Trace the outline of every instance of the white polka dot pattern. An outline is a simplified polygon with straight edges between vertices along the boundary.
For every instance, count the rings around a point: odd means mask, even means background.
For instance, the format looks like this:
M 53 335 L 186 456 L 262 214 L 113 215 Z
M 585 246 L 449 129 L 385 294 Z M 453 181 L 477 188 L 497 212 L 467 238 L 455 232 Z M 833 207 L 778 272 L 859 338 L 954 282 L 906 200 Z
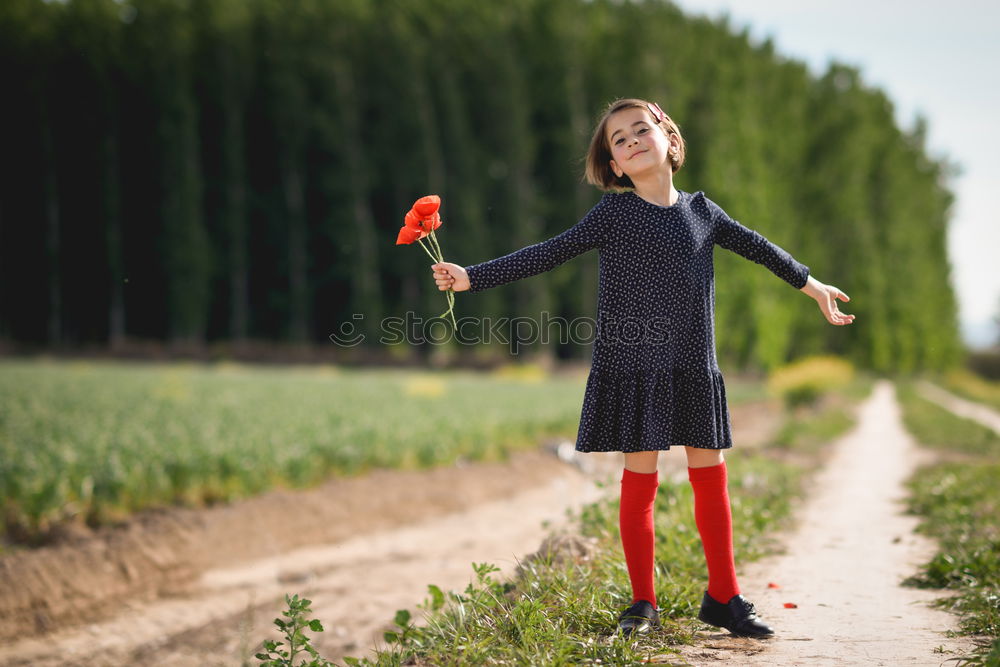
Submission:
M 495 259 L 467 267 L 472 293 L 545 272 L 588 250 L 599 248 L 599 275 L 597 331 L 576 444 L 578 451 L 633 451 L 666 450 L 675 445 L 719 450 L 733 447 L 724 380 L 717 363 L 714 334 L 714 276 L 713 253 L 715 243 L 764 266 L 797 289 L 805 285 L 810 269 L 761 235 L 735 221 L 703 194 L 680 191 L 677 203 L 666 207 L 651 204 L 632 192 L 606 194 L 577 224 L 555 237 Z

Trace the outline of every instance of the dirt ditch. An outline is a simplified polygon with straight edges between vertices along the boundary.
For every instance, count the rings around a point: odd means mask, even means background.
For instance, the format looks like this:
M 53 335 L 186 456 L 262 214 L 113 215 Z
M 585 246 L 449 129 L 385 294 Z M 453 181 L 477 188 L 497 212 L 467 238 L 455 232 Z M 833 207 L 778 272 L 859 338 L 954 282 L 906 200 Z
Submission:
M 389 530 L 429 516 L 455 511 L 480 503 L 505 498 L 525 488 L 537 487 L 563 471 L 565 464 L 544 451 L 517 453 L 508 462 L 466 464 L 421 471 L 375 471 L 360 478 L 338 479 L 307 491 L 277 491 L 233 504 L 200 510 L 175 508 L 142 513 L 129 521 L 97 531 L 68 535 L 57 545 L 8 553 L 0 559 L 0 640 L 47 632 L 73 623 L 90 621 L 116 606 L 122 598 L 147 599 L 179 591 L 209 568 L 275 556 L 308 545 L 339 542 L 361 534 Z

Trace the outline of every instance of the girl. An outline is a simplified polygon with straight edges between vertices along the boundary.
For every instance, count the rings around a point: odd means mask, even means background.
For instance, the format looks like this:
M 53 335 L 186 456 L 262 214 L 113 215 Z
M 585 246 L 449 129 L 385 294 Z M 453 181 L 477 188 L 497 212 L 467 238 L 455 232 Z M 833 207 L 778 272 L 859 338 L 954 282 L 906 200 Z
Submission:
M 610 104 L 594 130 L 586 161 L 586 180 L 607 193 L 578 223 L 558 236 L 493 260 L 466 267 L 444 261 L 431 266 L 438 289 L 477 292 L 547 271 L 586 251 L 599 248 L 598 326 L 576 445 L 578 452 L 621 451 L 624 455 L 619 518 L 622 543 L 633 594 L 632 603 L 618 618 L 623 633 L 643 633 L 660 623 L 653 582 L 654 537 L 652 512 L 658 485 L 658 452 L 683 446 L 695 500 L 694 514 L 707 562 L 709 580 L 698 619 L 741 636 L 766 637 L 774 633 L 755 613 L 754 605 L 740 594 L 733 558 L 732 523 L 723 450 L 732 447 L 726 392 L 715 354 L 713 245 L 717 244 L 764 266 L 788 283 L 816 300 L 825 318 L 833 325 L 852 324 L 854 316 L 840 313 L 836 299 L 850 301 L 845 293 L 810 276 L 808 267 L 758 233 L 738 223 L 701 192 L 690 193 L 674 188 L 673 177 L 685 161 L 685 143 L 677 125 L 657 104 L 639 99 L 621 99 Z

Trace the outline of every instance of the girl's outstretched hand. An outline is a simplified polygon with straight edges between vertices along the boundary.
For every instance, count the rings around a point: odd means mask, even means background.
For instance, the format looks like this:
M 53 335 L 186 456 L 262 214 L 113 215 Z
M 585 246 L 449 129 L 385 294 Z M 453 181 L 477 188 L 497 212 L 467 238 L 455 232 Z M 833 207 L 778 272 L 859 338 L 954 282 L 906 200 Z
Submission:
M 438 262 L 431 266 L 434 273 L 435 281 L 440 291 L 445 291 L 450 289 L 456 292 L 469 290 L 471 286 L 467 271 L 461 266 L 453 263 L 445 262 Z
M 800 289 L 816 300 L 825 317 L 833 325 L 848 325 L 854 321 L 855 316 L 851 314 L 845 314 L 840 311 L 836 300 L 850 301 L 849 296 L 834 286 L 824 284 L 809 275 L 806 285 Z

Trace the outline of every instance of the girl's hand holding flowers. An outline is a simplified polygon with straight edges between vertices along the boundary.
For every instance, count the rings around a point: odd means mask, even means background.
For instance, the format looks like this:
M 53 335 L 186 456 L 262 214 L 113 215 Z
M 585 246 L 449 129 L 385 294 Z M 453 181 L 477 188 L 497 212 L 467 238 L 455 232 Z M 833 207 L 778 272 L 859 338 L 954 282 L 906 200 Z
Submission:
M 431 266 L 434 272 L 434 278 L 439 290 L 451 290 L 457 292 L 469 290 L 471 286 L 468 275 L 464 268 L 457 264 L 446 262 L 440 262 Z

